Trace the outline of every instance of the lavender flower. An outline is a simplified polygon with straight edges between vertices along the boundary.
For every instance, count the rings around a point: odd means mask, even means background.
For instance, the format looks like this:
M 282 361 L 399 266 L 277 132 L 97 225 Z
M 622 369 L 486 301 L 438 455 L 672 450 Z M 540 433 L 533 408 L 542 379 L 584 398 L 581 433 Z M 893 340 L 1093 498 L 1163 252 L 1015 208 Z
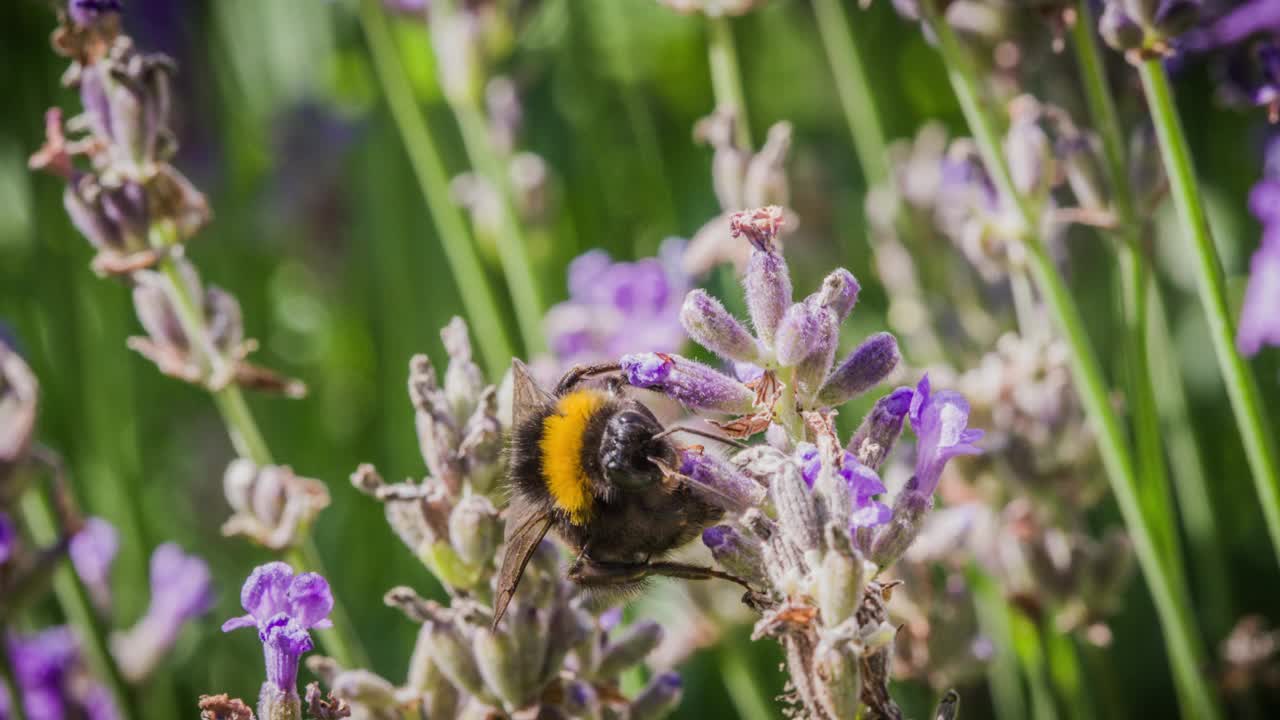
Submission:
M 1101 34 L 1110 46 L 1117 50 L 1132 54 L 1139 58 L 1157 57 L 1171 53 L 1170 41 L 1193 26 L 1199 17 L 1201 0 L 1106 0 L 1106 4 L 1099 22 Z
M 131 629 L 111 635 L 111 651 L 124 676 L 137 683 L 149 676 L 174 644 L 185 625 L 208 611 L 213 603 L 211 576 L 208 566 L 202 559 L 186 553 L 175 543 L 166 543 L 157 547 L 151 556 L 150 569 L 151 599 L 146 613 Z
M 110 16 L 116 15 L 122 11 L 122 5 L 120 0 L 70 0 L 67 6 L 68 14 L 73 23 L 82 26 L 91 26 Z
M 742 512 L 750 507 L 759 505 L 765 498 L 766 492 L 763 486 L 741 473 L 729 463 L 717 457 L 701 452 L 685 449 L 680 451 L 680 474 L 689 478 L 700 491 L 712 496 L 713 502 L 735 512 Z
M 891 513 L 889 507 L 875 500 L 875 496 L 885 493 L 886 488 L 876 471 L 860 462 L 854 454 L 845 450 L 840 465 L 831 469 L 838 480 L 847 486 L 852 505 L 850 509 L 851 531 L 857 528 L 878 526 L 888 521 Z M 822 456 L 816 445 L 806 442 L 797 444 L 794 455 L 806 484 L 812 489 L 823 470 Z
M 591 251 L 573 260 L 568 269 L 569 299 L 549 309 L 545 322 L 549 346 L 558 363 L 566 368 L 576 364 L 589 364 L 615 359 L 623 354 L 642 351 L 675 352 L 686 342 L 680 323 L 680 305 L 691 281 L 679 268 L 679 255 L 683 250 L 683 241 L 673 238 L 664 242 L 657 257 L 628 262 L 613 261 L 603 250 Z
M 69 554 L 75 569 L 81 580 L 85 585 L 96 607 L 104 613 L 111 607 L 111 587 L 110 580 L 111 568 L 119 547 L 118 533 L 110 523 L 100 517 L 91 517 L 86 520 L 82 529 L 73 536 L 69 544 Z
M 792 302 L 792 289 L 790 275 L 786 262 L 774 246 L 774 241 L 784 224 L 781 208 L 773 206 L 752 211 L 733 214 L 729 222 L 733 238 L 747 238 L 753 248 L 744 278 L 747 305 L 757 336 L 766 347 L 773 348 L 776 332 Z
M 295 575 L 291 567 L 281 562 L 272 562 L 256 568 L 246 581 L 241 592 L 241 603 L 247 614 L 227 621 L 221 626 L 224 632 L 246 627 L 256 627 L 264 649 L 267 680 L 262 688 L 258 713 L 265 718 L 300 718 L 300 699 L 295 688 L 300 657 L 314 647 L 309 629 L 330 627 L 332 623 L 327 618 L 333 606 L 333 597 L 326 579 L 314 573 Z
M 17 534 L 14 526 L 7 513 L 0 511 L 0 566 L 5 565 L 13 555 L 17 542 Z
M 57 626 L 29 634 L 10 634 L 6 640 L 6 647 L 18 686 L 19 699 L 10 698 L 10 702 L 21 702 L 28 718 L 32 720 L 54 720 L 67 717 L 85 717 L 91 720 L 114 720 L 120 717 L 109 692 L 87 673 L 73 634 L 68 626 Z
M 39 387 L 34 375 L 22 357 L 0 338 L 0 505 L 7 505 L 18 498 L 22 488 L 8 482 L 15 469 L 24 462 L 33 438 L 38 409 Z
M 223 479 L 224 494 L 234 513 L 223 525 L 222 531 L 225 536 L 244 536 L 265 547 L 275 550 L 282 550 L 294 544 L 300 533 L 304 533 L 321 510 L 328 506 L 330 498 L 327 488 L 320 481 L 295 475 L 290 467 L 272 465 L 261 467 L 249 460 L 240 458 L 229 464 Z
M 914 491 L 925 496 L 932 496 L 947 461 L 961 455 L 979 454 L 981 450 L 975 445 L 984 435 L 983 430 L 967 428 L 969 405 L 963 396 L 953 390 L 932 393 L 927 374 L 919 383 L 910 408 L 910 417 L 913 430 L 918 437 Z
M 1243 304 L 1236 342 L 1241 351 L 1248 355 L 1257 354 L 1264 345 L 1280 345 L 1280 317 L 1275 310 L 1280 304 L 1280 172 L 1270 173 L 1253 188 L 1250 197 L 1250 209 L 1263 225 L 1263 234 L 1260 246 L 1251 259 L 1249 280 Z M 1280 155 L 1280 140 L 1273 140 L 1269 149 L 1270 155 Z
M 895 337 L 891 333 L 883 332 L 872 335 L 850 353 L 828 376 L 818 392 L 817 402 L 823 406 L 836 407 L 863 393 L 883 381 L 897 366 L 901 358 Z

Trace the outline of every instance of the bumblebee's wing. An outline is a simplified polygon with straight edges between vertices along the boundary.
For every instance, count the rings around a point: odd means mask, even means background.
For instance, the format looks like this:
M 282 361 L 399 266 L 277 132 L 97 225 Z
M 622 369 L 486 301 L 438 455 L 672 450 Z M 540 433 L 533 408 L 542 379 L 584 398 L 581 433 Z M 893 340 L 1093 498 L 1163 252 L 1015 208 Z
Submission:
M 527 365 L 518 359 L 513 359 L 512 365 L 513 391 L 513 409 L 512 416 L 514 425 L 518 427 L 523 425 L 526 420 L 549 405 L 554 405 L 555 399 L 538 385 L 532 376 Z
M 493 629 L 497 627 L 515 593 L 528 563 L 552 525 L 553 519 L 549 511 L 536 508 L 514 515 L 509 522 L 504 555 L 498 577 L 497 591 L 494 607 Z

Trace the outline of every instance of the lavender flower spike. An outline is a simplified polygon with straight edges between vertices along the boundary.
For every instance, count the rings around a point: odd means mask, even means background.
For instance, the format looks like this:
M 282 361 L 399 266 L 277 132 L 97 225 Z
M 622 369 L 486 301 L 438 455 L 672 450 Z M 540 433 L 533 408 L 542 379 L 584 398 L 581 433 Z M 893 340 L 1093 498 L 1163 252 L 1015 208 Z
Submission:
M 746 236 L 754 248 L 748 263 L 743 283 L 749 312 L 758 337 L 768 347 L 772 347 L 775 335 L 785 313 L 792 303 L 792 286 L 787 264 L 773 243 L 782 227 L 783 217 L 782 211 L 777 205 L 736 213 L 730 217 L 731 235 L 736 238 Z
M 155 549 L 150 562 L 151 602 L 144 616 L 129 630 L 111 636 L 111 650 L 125 677 L 134 682 L 141 681 L 151 674 L 174 644 L 185 624 L 210 610 L 213 603 L 211 576 L 208 566 L 200 557 L 186 554 L 176 543 L 165 543 Z
M 620 363 L 628 382 L 634 386 L 662 392 L 692 409 L 741 415 L 752 411 L 755 396 L 750 388 L 710 367 L 674 354 L 658 353 L 641 353 L 622 356 Z
M 245 627 L 256 627 L 264 648 L 267 682 L 262 686 L 258 716 L 275 720 L 294 720 L 301 717 L 300 700 L 295 686 L 300 657 L 314 647 L 308 629 L 329 627 L 333 624 L 326 618 L 333 607 L 333 598 L 327 580 L 315 573 L 295 575 L 291 567 L 281 562 L 273 562 L 257 567 L 246 581 L 241 592 L 241 603 L 248 614 L 225 621 L 222 627 L 224 632 Z
M 91 517 L 86 520 L 82 529 L 71 538 L 69 545 L 69 554 L 77 574 L 88 590 L 94 605 L 101 611 L 108 611 L 111 605 L 111 589 L 110 580 L 111 568 L 119 547 L 119 539 L 115 528 L 107 521 L 98 517 Z
M 847 447 L 848 451 L 857 457 L 860 462 L 874 469 L 878 469 L 886 458 L 902 432 L 904 421 L 910 410 L 915 391 L 908 387 L 901 387 L 879 399 L 865 418 Z
M 932 496 L 947 461 L 956 456 L 978 454 L 982 451 L 975 445 L 984 435 L 983 430 L 967 428 L 969 405 L 963 396 L 953 391 L 932 393 L 927 374 L 919 383 L 911 403 L 910 414 L 912 427 L 918 438 L 914 492 L 927 497 Z
M 755 339 L 737 319 L 725 309 L 722 303 L 701 289 L 695 289 L 688 294 L 681 309 L 680 318 L 683 327 L 692 339 L 725 359 L 748 363 L 757 363 L 759 358 L 759 349 Z
M 829 376 L 818 393 L 818 403 L 827 407 L 837 407 L 883 381 L 897 366 L 901 358 L 895 337 L 891 333 L 883 332 L 871 336 L 851 352 Z

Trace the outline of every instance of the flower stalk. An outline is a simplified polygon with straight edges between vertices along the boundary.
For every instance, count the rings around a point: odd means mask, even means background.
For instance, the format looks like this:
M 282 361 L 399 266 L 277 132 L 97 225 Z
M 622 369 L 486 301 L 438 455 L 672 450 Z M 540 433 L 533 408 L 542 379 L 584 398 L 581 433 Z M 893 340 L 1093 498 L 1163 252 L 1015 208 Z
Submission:
M 1255 378 L 1234 342 L 1235 331 L 1226 295 L 1224 275 L 1213 242 L 1196 179 L 1192 159 L 1165 70 L 1159 59 L 1149 59 L 1139 64 L 1139 71 L 1157 135 L 1174 202 L 1182 227 L 1193 247 L 1200 299 L 1207 317 L 1210 335 L 1241 434 L 1274 550 L 1280 559 L 1280 467 L 1277 463 L 1273 432 L 1263 411 Z
M 868 187 L 886 183 L 890 176 L 886 136 L 874 103 L 870 83 L 850 29 L 848 18 L 839 0 L 812 0 L 819 33 L 835 83 L 837 93 L 847 122 L 859 163 Z
M 708 56 L 714 95 L 718 109 L 730 111 L 734 118 L 735 139 L 739 147 L 752 148 L 750 127 L 747 116 L 744 87 L 732 27 L 728 18 L 723 16 L 708 17 Z
M 1090 112 L 1103 144 L 1103 154 L 1114 208 L 1119 224 L 1116 233 L 1121 275 L 1124 335 L 1127 344 L 1127 376 L 1136 451 L 1145 504 L 1151 518 L 1163 521 L 1160 528 L 1165 555 L 1174 570 L 1181 569 L 1179 542 L 1167 485 L 1169 475 L 1165 460 L 1159 414 L 1156 404 L 1147 327 L 1150 314 L 1148 304 L 1151 282 L 1147 261 L 1142 244 L 1142 227 L 1136 213 L 1125 161 L 1124 141 L 1115 104 L 1108 87 L 1102 59 L 1095 37 L 1091 6 L 1083 1 L 1077 4 L 1078 21 L 1073 29 L 1073 41 Z
M 399 62 L 395 46 L 380 0 L 364 0 L 360 7 L 360 22 L 370 48 L 375 70 L 429 210 L 451 271 L 457 282 L 463 305 L 477 330 L 476 335 L 487 367 L 492 374 L 503 371 L 513 354 L 513 346 L 501 319 L 503 315 L 483 271 L 477 252 L 468 232 L 462 210 L 450 201 L 449 182 L 437 144 L 423 115 L 415 106 L 412 87 Z
M 1180 699 L 1189 717 L 1221 718 L 1212 689 L 1201 671 L 1207 658 L 1187 601 L 1187 593 L 1177 585 L 1178 572 L 1172 570 L 1162 553 L 1155 526 L 1142 505 L 1140 487 L 1121 426 L 1111 406 L 1104 374 L 1086 332 L 1080 310 L 1039 237 L 1040 217 L 1027 198 L 1016 192 L 1007 162 L 1002 154 L 995 124 L 978 98 L 978 75 L 952 27 L 943 20 L 933 1 L 919 4 L 928 26 L 935 32 L 953 89 L 999 193 L 1016 211 L 1023 228 L 1031 274 L 1054 321 L 1067 343 L 1073 377 L 1087 414 L 1097 431 L 1098 445 L 1112 489 L 1133 542 L 1135 551 L 1161 621 Z

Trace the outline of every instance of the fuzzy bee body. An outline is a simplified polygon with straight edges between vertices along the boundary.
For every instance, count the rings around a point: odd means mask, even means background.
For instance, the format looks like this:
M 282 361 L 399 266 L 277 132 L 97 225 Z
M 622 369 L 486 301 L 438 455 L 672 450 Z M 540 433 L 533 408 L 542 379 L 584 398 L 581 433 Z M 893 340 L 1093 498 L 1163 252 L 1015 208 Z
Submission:
M 571 580 L 586 587 L 626 590 L 638 586 L 649 574 L 695 577 L 719 576 L 713 570 L 660 561 L 667 553 L 693 540 L 701 531 L 721 517 L 723 511 L 703 498 L 671 468 L 678 466 L 677 451 L 653 413 L 638 400 L 625 397 L 616 383 L 602 388 L 584 384 L 582 380 L 611 366 L 570 371 L 552 394 L 539 389 L 521 362 L 514 362 L 513 424 L 509 463 L 510 505 L 508 511 L 506 550 L 499 575 L 494 624 L 498 622 L 515 591 L 529 558 L 547 532 L 553 528 L 578 557 L 568 573 Z

